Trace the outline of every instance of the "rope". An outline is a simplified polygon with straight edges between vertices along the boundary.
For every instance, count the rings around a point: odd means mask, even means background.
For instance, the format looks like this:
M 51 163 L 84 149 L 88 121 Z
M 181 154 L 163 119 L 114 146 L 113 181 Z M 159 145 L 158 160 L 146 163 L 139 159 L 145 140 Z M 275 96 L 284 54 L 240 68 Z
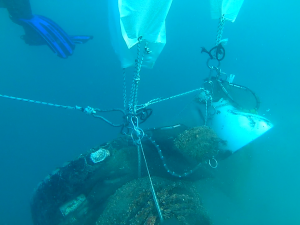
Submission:
M 1 95 L 0 93 L 0 97 L 5 98 L 11 99 L 14 100 L 26 102 L 39 104 L 51 106 L 59 108 L 67 109 L 78 110 L 86 112 L 87 114 L 91 114 L 94 113 L 94 112 L 91 107 L 84 108 L 82 107 L 77 106 L 73 107 L 74 106 L 68 106 L 56 104 L 50 103 L 34 100 L 27 99 L 23 98 L 16 97 L 5 95 Z
M 139 145 L 137 146 L 138 160 L 138 178 L 141 178 L 141 149 Z
M 197 89 L 196 89 L 189 91 L 179 94 L 169 97 L 165 98 L 157 98 L 149 101 L 149 102 L 139 105 L 138 106 L 138 110 L 145 108 L 153 104 L 159 103 L 164 101 L 172 99 L 183 96 L 189 94 L 193 93 L 194 92 L 204 90 L 203 88 L 199 88 Z
M 144 159 L 147 172 L 149 178 L 151 191 L 155 205 L 160 219 L 160 222 L 163 222 L 164 219 L 163 218 L 161 210 L 157 198 L 153 184 L 151 176 L 149 170 L 146 158 L 144 152 L 143 147 L 141 143 L 139 143 L 139 146 L 140 148 Z
M 134 144 L 137 145 L 138 157 L 138 177 L 141 177 L 141 153 L 142 153 L 144 160 L 147 172 L 149 178 L 151 191 L 156 208 L 160 218 L 160 221 L 163 222 L 163 217 L 160 208 L 157 198 L 154 188 L 152 180 L 148 166 L 144 151 L 141 140 L 145 135 L 143 130 L 142 129 L 138 127 L 138 119 L 136 116 L 132 116 L 131 119 L 130 123 L 132 127 L 131 137 L 133 141 Z
M 102 110 L 104 109 L 93 108 L 89 106 L 85 107 L 77 106 L 68 106 L 56 104 L 40 101 L 22 98 L 11 96 L 5 95 L 1 95 L 0 93 L 0 97 L 14 100 L 32 103 L 50 106 L 59 108 L 75 110 L 78 110 L 94 117 L 102 120 L 110 125 L 114 127 L 119 127 L 123 126 L 123 123 L 119 124 L 114 123 L 110 121 L 104 117 L 99 115 L 97 115 L 97 113 L 108 112 L 112 112 L 114 111 L 122 113 L 124 115 L 125 115 L 125 111 L 121 109 L 110 109 Z
M 137 95 L 140 79 L 140 72 L 143 61 L 144 54 L 141 54 L 141 49 L 140 51 L 141 45 L 142 37 L 139 37 L 137 47 L 137 58 L 135 61 L 135 72 L 131 89 L 131 96 L 130 102 L 128 106 L 129 110 L 129 115 L 127 115 L 130 119 L 126 129 L 131 129 L 131 137 L 135 145 L 137 145 L 138 157 L 138 177 L 141 177 L 141 153 L 142 153 L 150 183 L 150 186 L 154 202 L 161 222 L 163 222 L 163 218 L 154 188 L 153 184 L 146 159 L 141 141 L 145 134 L 143 130 L 140 127 L 139 129 L 138 118 L 136 115 L 137 109 Z M 147 46 L 147 41 L 144 48 L 146 54 L 150 54 L 151 52 Z M 126 91 L 123 91 L 124 105 L 126 108 Z M 124 80 L 123 85 L 126 90 L 126 84 L 124 72 L 123 73 L 123 78 Z
M 129 130 L 130 128 L 131 130 L 130 134 L 133 142 L 137 147 L 138 159 L 138 176 L 140 179 L 141 175 L 141 150 L 140 146 L 141 144 L 141 140 L 144 136 L 144 132 L 140 127 L 139 129 L 138 117 L 136 116 L 131 116 L 129 122 L 127 126 Z
M 204 125 L 206 126 L 207 125 L 208 113 L 208 102 L 209 101 L 205 100 L 205 118 Z

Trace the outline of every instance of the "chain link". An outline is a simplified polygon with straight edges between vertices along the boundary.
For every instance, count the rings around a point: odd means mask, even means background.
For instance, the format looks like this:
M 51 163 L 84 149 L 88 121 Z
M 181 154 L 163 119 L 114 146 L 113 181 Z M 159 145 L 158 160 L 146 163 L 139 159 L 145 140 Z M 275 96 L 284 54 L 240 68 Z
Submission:
M 163 165 L 166 171 L 173 176 L 180 178 L 185 177 L 191 174 L 195 171 L 200 167 L 202 163 L 200 163 L 194 168 L 184 173 L 180 174 L 173 171 L 168 168 L 170 167 L 168 167 L 164 157 L 162 153 L 162 151 L 157 143 L 150 137 L 146 136 L 149 141 L 154 145 L 157 150 L 161 160 L 162 160 Z
M 130 108 L 130 112 L 133 114 L 135 114 L 136 110 L 137 98 L 138 87 L 140 79 L 140 71 L 143 60 L 143 55 L 141 55 L 141 49 L 140 51 L 141 45 L 142 37 L 140 37 L 138 38 L 137 49 L 137 57 L 135 61 L 135 72 L 131 89 L 131 95 Z
M 128 108 L 127 103 L 127 97 L 126 82 L 126 69 L 124 68 L 122 69 L 123 79 L 123 98 L 124 110 L 127 111 L 127 106 Z
M 224 28 L 225 20 L 225 15 L 223 14 L 220 18 L 220 19 L 217 32 L 216 45 L 216 46 L 221 42 Z

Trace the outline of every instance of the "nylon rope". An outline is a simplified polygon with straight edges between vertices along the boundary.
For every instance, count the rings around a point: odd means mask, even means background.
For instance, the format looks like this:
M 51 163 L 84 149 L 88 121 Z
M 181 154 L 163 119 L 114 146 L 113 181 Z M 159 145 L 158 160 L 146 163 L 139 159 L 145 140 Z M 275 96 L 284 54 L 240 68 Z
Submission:
M 0 94 L 0 97 L 5 98 L 11 99 L 14 100 L 26 102 L 39 104 L 51 106 L 65 109 L 80 110 L 84 109 L 82 108 L 84 107 L 74 106 L 76 107 L 70 106 L 68 106 L 56 104 L 40 101 L 28 99 L 16 97 L 13 96 L 3 95 Z
M 131 113 L 132 114 L 131 119 L 131 124 L 132 128 L 131 137 L 133 141 L 137 146 L 138 160 L 138 177 L 141 177 L 141 155 L 143 155 L 144 160 L 146 168 L 150 183 L 150 187 L 154 202 L 161 222 L 163 222 L 163 218 L 162 214 L 157 198 L 154 188 L 152 180 L 148 166 L 145 154 L 144 155 L 144 150 L 142 145 L 141 140 L 144 136 L 144 131 L 140 128 L 139 127 L 138 123 L 138 119 L 135 115 L 137 110 L 137 95 L 140 79 L 140 72 L 143 61 L 144 54 L 145 53 L 141 54 L 141 45 L 142 37 L 138 37 L 137 50 L 137 58 L 135 61 L 135 72 L 132 85 L 131 87 L 130 102 L 128 107 L 129 109 L 129 113 Z M 145 44 L 145 50 L 148 54 L 149 53 L 149 49 L 147 47 L 147 41 Z M 125 78 L 123 78 L 124 80 L 124 85 L 126 88 Z M 133 121 L 133 118 L 135 118 L 135 121 Z M 124 103 L 125 105 L 125 101 L 124 99 Z
M 160 222 L 163 222 L 163 218 L 161 210 L 157 198 L 153 184 L 152 180 L 148 166 L 146 158 L 144 152 L 143 147 L 141 143 L 139 143 L 140 148 L 144 159 L 147 172 L 149 178 L 151 191 L 155 205 L 160 219 Z
M 135 61 L 135 72 L 131 89 L 131 93 L 130 108 L 129 106 L 131 114 L 135 114 L 136 113 L 137 95 L 138 87 L 140 79 L 140 71 L 143 59 L 143 55 L 141 55 L 141 49 L 140 51 L 142 37 L 140 37 L 138 38 L 137 49 L 137 57 Z
M 196 89 L 189 91 L 179 94 L 169 97 L 163 98 L 158 98 L 151 100 L 146 103 L 142 104 L 138 106 L 138 109 L 142 109 L 147 107 L 153 104 L 159 103 L 164 101 L 173 99 L 179 97 L 199 91 L 204 90 L 204 88 L 200 88 Z

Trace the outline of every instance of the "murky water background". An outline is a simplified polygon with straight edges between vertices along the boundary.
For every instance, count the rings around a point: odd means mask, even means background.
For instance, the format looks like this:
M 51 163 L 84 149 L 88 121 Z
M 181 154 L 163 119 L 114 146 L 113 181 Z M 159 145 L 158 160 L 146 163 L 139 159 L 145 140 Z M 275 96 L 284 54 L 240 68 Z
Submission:
M 299 43 L 300 35 L 298 27 L 300 20 L 297 15 L 300 5 L 297 1 L 291 0 L 280 3 L 254 0 L 245 1 L 236 22 L 225 24 L 224 38 L 230 38 L 226 48 L 227 54 L 222 66 L 224 72 L 236 74 L 235 82 L 249 87 L 261 98 L 261 112 L 275 124 L 274 128 L 256 141 L 227 160 L 221 163 L 217 171 L 217 178 L 212 181 L 201 181 L 198 185 L 209 213 L 216 225 L 249 224 L 295 225 L 300 224 L 299 193 L 300 188 L 298 160 L 300 156 L 299 149 L 299 98 Z M 105 1 L 31 0 L 33 12 L 51 18 L 70 34 L 81 34 L 94 35 L 94 39 L 86 44 L 77 46 L 74 55 L 65 60 L 58 58 L 46 46 L 38 47 L 27 46 L 20 38 L 23 33 L 22 28 L 10 22 L 6 9 L 0 9 L 0 94 L 8 95 L 72 106 L 89 106 L 103 108 L 122 107 L 122 83 L 120 66 L 110 44 L 107 20 L 107 7 Z M 57 167 L 97 144 L 113 139 L 119 131 L 83 113 L 5 99 L 0 99 L 1 108 L 0 129 L 0 200 L 0 224 L 9 225 L 20 224 L 24 225 L 31 224 L 29 205 L 31 195 L 35 186 L 49 173 Z M 213 47 L 218 23 L 210 19 L 208 2 L 202 3 L 194 1 L 174 1 L 167 19 L 167 44 L 153 70 L 142 70 L 142 78 L 139 96 L 140 103 L 154 98 L 169 96 L 200 87 L 208 72 L 205 64 L 206 56 L 200 54 L 200 47 Z M 160 105 L 154 106 L 154 114 L 144 127 L 159 126 L 178 114 L 187 103 L 182 98 Z M 118 120 L 118 114 L 111 117 Z

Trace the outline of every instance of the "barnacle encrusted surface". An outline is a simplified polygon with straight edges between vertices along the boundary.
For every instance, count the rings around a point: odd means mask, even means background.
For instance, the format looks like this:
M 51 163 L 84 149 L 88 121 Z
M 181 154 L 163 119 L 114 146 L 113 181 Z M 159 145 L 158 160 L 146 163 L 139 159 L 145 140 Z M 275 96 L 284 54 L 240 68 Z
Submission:
M 125 224 L 136 225 L 156 225 L 160 224 L 160 219 L 157 212 L 150 189 L 149 178 L 141 178 L 128 183 L 116 191 L 114 195 L 110 197 L 106 208 L 102 214 L 97 220 L 96 225 L 121 225 Z M 188 225 L 210 225 L 211 223 L 206 211 L 202 204 L 200 197 L 194 186 L 190 182 L 184 181 L 178 181 L 176 182 L 161 178 L 153 177 L 153 183 L 162 214 L 163 218 L 165 219 L 173 218 L 179 221 L 179 224 Z
M 199 163 L 212 158 L 218 153 L 218 147 L 220 140 L 217 136 L 213 130 L 206 126 L 202 126 L 198 127 L 194 127 L 186 130 L 177 137 L 174 141 L 175 145 L 178 149 L 184 156 L 193 158 L 199 162 Z

